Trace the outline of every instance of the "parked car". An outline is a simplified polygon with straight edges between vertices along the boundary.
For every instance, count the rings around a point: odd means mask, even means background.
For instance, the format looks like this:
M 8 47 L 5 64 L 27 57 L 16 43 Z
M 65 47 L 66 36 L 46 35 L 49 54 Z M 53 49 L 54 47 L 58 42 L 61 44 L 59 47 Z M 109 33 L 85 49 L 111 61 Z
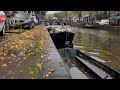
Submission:
M 6 30 L 6 16 L 4 12 L 2 11 L 0 11 L 0 36 L 4 35 L 4 34 Z
M 36 16 L 33 15 L 32 18 L 34 19 L 34 23 L 37 25 L 38 25 L 38 21 L 36 17 Z
M 107 19 L 102 19 L 104 20 L 96 21 L 95 24 L 102 25 L 109 25 L 109 20 Z
M 109 24 L 109 20 L 108 19 L 104 19 L 102 20 L 101 21 L 101 25 L 108 25 Z
M 11 18 L 14 22 L 15 25 L 18 26 L 18 23 L 22 25 L 22 28 L 29 28 L 30 29 L 35 27 L 35 24 L 34 19 L 30 13 L 18 12 L 20 13 L 16 13 L 14 16 L 14 17 Z

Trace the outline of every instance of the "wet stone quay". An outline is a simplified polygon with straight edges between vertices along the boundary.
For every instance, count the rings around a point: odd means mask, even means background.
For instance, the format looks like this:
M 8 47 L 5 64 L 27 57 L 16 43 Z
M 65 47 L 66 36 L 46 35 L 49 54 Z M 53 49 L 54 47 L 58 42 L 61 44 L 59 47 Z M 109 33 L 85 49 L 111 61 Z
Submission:
M 8 39 L 7 37 L 6 40 L 9 39 L 7 42 L 3 43 L 0 42 L 1 43 L 0 52 L 0 79 L 71 79 L 71 77 L 58 52 L 51 38 L 44 25 L 39 25 L 34 28 L 30 30 L 25 30 L 24 32 L 17 34 L 15 34 L 11 35 Z

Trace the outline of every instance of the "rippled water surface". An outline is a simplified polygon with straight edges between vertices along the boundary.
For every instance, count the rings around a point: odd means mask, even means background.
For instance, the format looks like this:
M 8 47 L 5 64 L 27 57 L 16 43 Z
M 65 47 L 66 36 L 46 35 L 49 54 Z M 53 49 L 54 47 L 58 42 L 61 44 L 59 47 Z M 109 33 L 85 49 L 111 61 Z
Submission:
M 120 31 L 112 31 L 114 30 L 110 31 L 103 30 L 87 29 L 72 27 L 70 27 L 72 32 L 75 32 L 75 36 L 73 41 L 74 47 L 75 48 L 90 56 L 103 63 L 104 63 L 109 66 L 120 72 Z

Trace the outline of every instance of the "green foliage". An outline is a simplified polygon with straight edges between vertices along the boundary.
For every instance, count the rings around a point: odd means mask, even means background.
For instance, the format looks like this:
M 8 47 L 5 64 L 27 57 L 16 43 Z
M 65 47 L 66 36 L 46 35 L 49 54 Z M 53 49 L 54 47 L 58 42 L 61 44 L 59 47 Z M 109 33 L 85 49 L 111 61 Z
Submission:
M 55 13 L 54 16 L 55 17 L 59 18 L 57 19 L 62 19 L 66 17 L 68 12 L 66 11 L 60 11 L 62 12 Z
M 41 55 L 41 51 L 39 47 L 40 45 L 40 43 L 39 42 L 35 42 L 35 44 L 33 48 L 32 47 L 32 51 L 36 53 L 37 55 Z
M 44 17 L 46 15 L 47 11 L 34 11 L 36 15 L 39 14 L 43 15 Z
M 100 13 L 97 17 L 97 19 L 101 20 L 102 19 L 106 19 L 108 16 L 107 11 L 104 11 Z

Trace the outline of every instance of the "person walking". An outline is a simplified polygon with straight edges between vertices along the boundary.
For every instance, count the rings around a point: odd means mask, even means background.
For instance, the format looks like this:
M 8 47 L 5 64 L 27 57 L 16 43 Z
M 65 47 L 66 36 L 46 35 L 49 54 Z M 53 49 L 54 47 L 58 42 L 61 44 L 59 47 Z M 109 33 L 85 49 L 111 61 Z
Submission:
M 62 21 L 61 26 L 62 24 L 62 28 L 64 28 L 64 21 Z

